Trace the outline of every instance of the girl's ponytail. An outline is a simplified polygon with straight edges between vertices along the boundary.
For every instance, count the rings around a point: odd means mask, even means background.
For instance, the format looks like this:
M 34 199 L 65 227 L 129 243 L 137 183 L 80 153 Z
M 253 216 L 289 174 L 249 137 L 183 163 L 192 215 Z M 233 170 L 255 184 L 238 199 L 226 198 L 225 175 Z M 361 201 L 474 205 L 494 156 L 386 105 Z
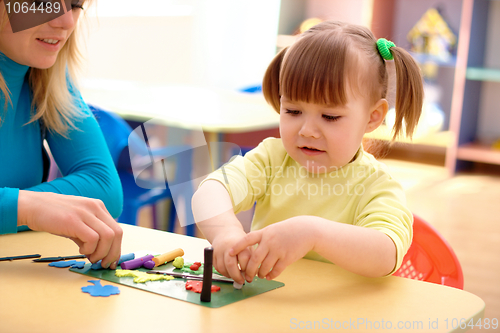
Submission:
M 417 125 L 420 116 L 422 111 L 424 91 L 423 90 L 422 76 L 418 65 L 411 55 L 404 49 L 396 46 L 391 42 L 382 38 L 377 41 L 377 47 L 381 56 L 386 60 L 394 60 L 396 72 L 396 118 L 393 130 L 394 132 L 393 140 L 400 136 L 403 129 L 403 120 L 406 136 L 411 138 Z
M 422 76 L 418 64 L 406 50 L 398 47 L 392 47 L 391 51 L 394 57 L 394 61 L 396 70 L 396 119 L 394 127 L 394 138 L 397 138 L 402 129 L 402 124 L 404 120 L 406 136 L 411 138 L 417 125 L 420 116 L 422 111 L 424 93 L 423 88 Z

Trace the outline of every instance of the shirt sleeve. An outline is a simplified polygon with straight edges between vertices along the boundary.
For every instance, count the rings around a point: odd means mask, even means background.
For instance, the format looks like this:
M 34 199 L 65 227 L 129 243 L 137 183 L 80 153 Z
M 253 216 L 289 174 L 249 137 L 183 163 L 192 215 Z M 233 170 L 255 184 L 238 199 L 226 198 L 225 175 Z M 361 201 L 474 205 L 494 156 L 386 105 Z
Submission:
M 269 182 L 272 177 L 273 171 L 272 163 L 266 142 L 266 139 L 254 149 L 249 152 L 244 156 L 238 156 L 233 160 L 209 175 L 200 185 L 201 186 L 206 180 L 218 180 L 228 191 L 232 201 L 235 213 L 251 209 L 258 198 L 265 194 Z
M 381 175 L 373 174 L 372 183 L 367 185 L 365 189 L 366 192 L 358 206 L 355 225 L 379 230 L 389 236 L 396 246 L 396 264 L 394 268 L 388 275 L 394 273 L 401 265 L 404 257 L 410 246 L 412 241 L 413 231 L 412 227 L 413 221 L 413 215 L 406 205 L 406 198 L 403 189 L 400 184 L 389 175 L 385 173 Z
M 19 189 L 11 188 L 0 188 L 0 235 L 4 234 L 17 233 L 17 203 L 18 199 Z
M 97 122 L 78 91 L 74 92 L 79 109 L 84 116 L 75 122 L 76 129 L 71 129 L 66 138 L 56 133 L 48 133 L 46 138 L 53 156 L 63 176 L 50 182 L 45 183 L 26 189 L 31 191 L 44 192 L 49 192 L 93 198 L 102 200 L 110 214 L 116 219 L 121 213 L 123 208 L 123 192 L 120 180 L 103 135 Z

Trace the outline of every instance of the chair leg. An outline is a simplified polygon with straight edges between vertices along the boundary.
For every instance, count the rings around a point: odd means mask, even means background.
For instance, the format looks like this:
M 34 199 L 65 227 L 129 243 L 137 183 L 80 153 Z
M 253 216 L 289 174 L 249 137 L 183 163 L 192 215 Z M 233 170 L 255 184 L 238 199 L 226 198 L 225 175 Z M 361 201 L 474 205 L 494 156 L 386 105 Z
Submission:
M 176 218 L 176 212 L 174 203 L 173 199 L 171 199 L 170 204 L 170 208 L 168 222 L 168 226 L 167 230 L 170 232 L 174 232 L 175 228 Z
M 153 229 L 158 229 L 157 216 L 156 204 L 152 204 L 152 212 L 153 218 L 152 216 L 153 224 Z
M 191 205 L 187 205 L 186 210 L 186 217 L 187 221 L 186 230 L 186 235 L 194 237 L 195 235 L 195 228 L 196 230 L 195 224 L 194 217 L 192 212 Z

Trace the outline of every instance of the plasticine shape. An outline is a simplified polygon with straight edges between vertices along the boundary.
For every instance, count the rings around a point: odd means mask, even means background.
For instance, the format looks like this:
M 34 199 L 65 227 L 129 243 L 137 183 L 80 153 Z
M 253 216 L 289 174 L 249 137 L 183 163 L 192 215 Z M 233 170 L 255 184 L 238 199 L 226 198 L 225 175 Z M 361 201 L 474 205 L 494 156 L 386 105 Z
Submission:
M 179 269 L 183 268 L 184 264 L 184 260 L 183 258 L 179 256 L 174 259 L 173 264 L 174 267 Z
M 135 259 L 135 255 L 134 253 L 130 253 L 125 255 L 120 256 L 120 258 L 118 262 L 118 265 L 121 265 L 123 262 Z M 101 266 L 102 260 L 99 260 L 99 261 L 91 265 L 91 269 L 95 270 L 102 269 L 104 268 Z
M 78 268 L 80 269 L 84 268 L 85 263 L 84 261 L 68 260 L 69 261 L 64 261 L 52 262 L 48 264 L 48 266 L 62 268 L 72 267 L 73 268 Z
M 114 274 L 118 277 L 134 277 L 133 283 L 144 283 L 148 281 L 170 280 L 174 279 L 174 277 L 166 275 L 156 274 L 149 274 L 145 272 L 141 271 L 125 270 L 116 270 Z
M 180 270 L 185 273 L 193 275 L 202 275 L 204 271 L 204 264 L 201 264 L 201 266 L 195 265 L 199 267 L 198 268 L 197 270 L 192 270 L 191 267 L 194 263 L 186 262 L 188 263 L 184 263 L 184 265 Z M 223 275 L 216 271 L 214 267 L 212 267 L 212 269 L 213 273 L 221 275 Z
M 120 293 L 120 292 L 119 288 L 115 286 L 109 285 L 102 286 L 100 280 L 89 280 L 88 282 L 95 284 L 92 286 L 86 286 L 81 288 L 82 292 L 89 293 L 91 296 L 96 297 L 107 297 L 111 295 L 115 295 Z
M 202 291 L 202 285 L 203 281 L 197 281 L 189 280 L 191 281 L 187 281 L 185 285 L 186 290 L 190 290 L 197 293 L 201 293 Z M 211 286 L 211 290 L 212 294 L 214 292 L 220 291 L 221 288 L 219 286 L 213 285 Z

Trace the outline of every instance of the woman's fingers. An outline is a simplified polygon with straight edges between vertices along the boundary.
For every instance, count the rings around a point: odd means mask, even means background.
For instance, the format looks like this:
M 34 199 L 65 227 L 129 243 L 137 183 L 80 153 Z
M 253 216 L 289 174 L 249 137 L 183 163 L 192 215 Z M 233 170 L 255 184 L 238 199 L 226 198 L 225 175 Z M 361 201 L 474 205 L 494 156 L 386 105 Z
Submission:
M 27 191 L 20 191 L 18 207 L 20 222 L 25 224 L 33 230 L 43 231 L 72 239 L 80 247 L 80 253 L 86 255 L 91 262 L 103 261 L 103 266 L 108 266 L 118 261 L 121 253 L 122 230 L 118 223 L 111 217 L 102 201 L 96 199 L 51 193 L 42 193 Z
M 100 200 L 99 202 L 95 203 L 96 207 L 92 207 L 91 211 L 95 212 L 95 215 L 91 215 L 85 216 L 85 223 L 98 234 L 97 245 L 94 252 L 90 255 L 89 260 L 92 262 L 96 262 L 102 259 L 102 267 L 106 268 L 115 262 L 119 260 L 121 249 L 122 230 L 119 226 L 109 214 Z

